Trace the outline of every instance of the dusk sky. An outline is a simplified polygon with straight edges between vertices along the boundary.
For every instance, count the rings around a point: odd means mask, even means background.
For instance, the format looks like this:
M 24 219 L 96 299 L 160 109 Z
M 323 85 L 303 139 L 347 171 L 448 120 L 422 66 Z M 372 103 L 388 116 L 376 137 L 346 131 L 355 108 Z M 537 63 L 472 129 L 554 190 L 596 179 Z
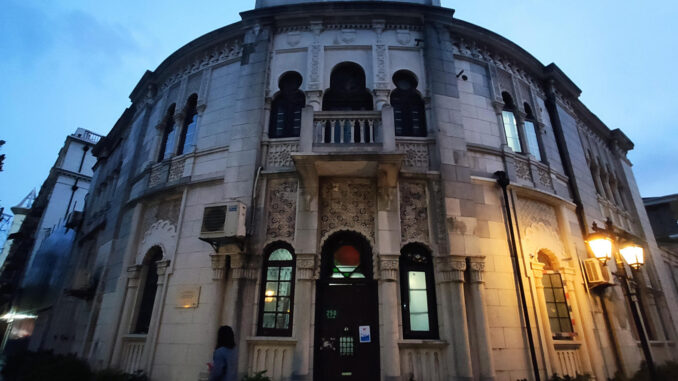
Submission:
M 101 134 L 107 133 L 130 102 L 128 96 L 145 71 L 154 69 L 170 54 L 188 42 L 212 30 L 239 20 L 238 12 L 254 8 L 254 1 L 110 1 L 72 0 L 64 1 L 4 0 L 0 17 L 0 115 L 4 116 L 0 128 L 0 138 L 8 142 L 0 151 L 7 155 L 4 172 L 0 172 L 0 205 L 7 208 L 16 204 L 33 188 L 38 188 L 45 179 L 67 135 L 82 127 Z M 630 156 L 642 196 L 651 196 L 678 193 L 678 133 L 678 73 L 675 68 L 678 57 L 676 23 L 678 19 L 678 1 L 584 1 L 530 0 L 510 2 L 477 0 L 473 1 L 443 1 L 443 6 L 456 9 L 455 16 L 500 34 L 516 43 L 545 64 L 555 62 L 582 90 L 581 100 L 611 129 L 620 128 L 636 145 Z

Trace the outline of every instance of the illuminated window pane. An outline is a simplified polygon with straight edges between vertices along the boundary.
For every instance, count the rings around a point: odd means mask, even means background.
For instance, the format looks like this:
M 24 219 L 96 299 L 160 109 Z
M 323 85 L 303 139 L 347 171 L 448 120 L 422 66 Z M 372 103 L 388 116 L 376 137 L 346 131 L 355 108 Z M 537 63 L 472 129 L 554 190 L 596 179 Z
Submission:
M 292 267 L 281 267 L 280 270 L 280 280 L 291 280 L 292 278 Z
M 289 296 L 290 294 L 290 290 L 291 286 L 290 282 L 281 282 L 279 285 L 278 291 L 278 295 L 283 296 Z
M 292 255 L 288 250 L 284 249 L 277 249 L 271 253 L 270 258 L 269 256 L 269 261 L 284 261 L 291 260 L 293 259 Z
M 264 313 L 263 316 L 263 324 L 262 324 L 264 328 L 275 328 L 275 314 L 273 313 Z
M 276 320 L 276 324 L 275 328 L 280 329 L 287 329 L 289 326 L 289 315 L 287 314 L 278 314 Z
M 527 142 L 529 151 L 537 160 L 541 161 L 541 156 L 539 148 L 538 139 L 537 132 L 538 134 L 537 126 L 531 121 L 525 121 L 524 125 Z
M 421 271 L 409 271 L 408 274 L 409 286 L 411 290 L 426 290 L 426 276 L 425 272 Z
M 507 143 L 512 149 L 515 152 L 522 152 L 517 126 L 514 114 L 510 111 L 503 111 L 502 114 L 505 132 L 506 133 Z
M 562 338 L 560 334 L 573 332 L 573 328 L 571 322 L 567 303 L 560 274 L 555 273 L 551 274 L 544 274 L 542 280 L 544 295 L 546 302 L 546 307 L 549 319 L 550 328 L 555 337 Z
M 410 329 L 413 331 L 429 331 L 429 318 L 427 313 L 420 313 L 416 314 L 410 314 Z
M 279 275 L 279 268 L 277 267 L 269 267 L 267 273 L 267 280 L 277 280 Z
M 426 290 L 416 291 L 412 291 L 411 289 L 410 294 L 410 309 L 411 313 L 420 313 L 428 311 Z

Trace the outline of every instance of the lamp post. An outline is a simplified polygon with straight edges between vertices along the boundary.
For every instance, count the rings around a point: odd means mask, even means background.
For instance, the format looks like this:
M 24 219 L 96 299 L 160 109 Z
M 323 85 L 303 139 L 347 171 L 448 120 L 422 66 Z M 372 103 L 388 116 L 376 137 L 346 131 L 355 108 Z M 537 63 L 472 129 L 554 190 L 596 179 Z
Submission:
M 613 256 L 617 267 L 617 272 L 612 273 L 619 279 L 626 296 L 637 331 L 640 339 L 643 352 L 650 375 L 650 379 L 656 379 L 656 371 L 647 335 L 643 325 L 639 308 L 641 301 L 641 293 L 636 281 L 627 272 L 624 261 L 631 267 L 633 274 L 644 264 L 644 254 L 643 249 L 630 234 L 615 229 L 608 217 L 604 228 L 599 227 L 594 221 L 592 225 L 593 233 L 588 236 L 586 241 L 594 255 L 604 266 Z

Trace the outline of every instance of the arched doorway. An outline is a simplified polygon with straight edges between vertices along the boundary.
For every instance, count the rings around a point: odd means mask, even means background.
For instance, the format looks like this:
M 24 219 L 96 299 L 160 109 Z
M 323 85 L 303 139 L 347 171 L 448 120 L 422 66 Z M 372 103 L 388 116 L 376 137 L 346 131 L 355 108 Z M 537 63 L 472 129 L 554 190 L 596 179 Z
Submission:
M 377 287 L 373 275 L 371 246 L 365 238 L 358 233 L 350 231 L 339 231 L 328 238 L 322 248 L 321 273 L 317 284 L 314 375 L 316 380 L 377 380 L 380 374 L 378 308 Z

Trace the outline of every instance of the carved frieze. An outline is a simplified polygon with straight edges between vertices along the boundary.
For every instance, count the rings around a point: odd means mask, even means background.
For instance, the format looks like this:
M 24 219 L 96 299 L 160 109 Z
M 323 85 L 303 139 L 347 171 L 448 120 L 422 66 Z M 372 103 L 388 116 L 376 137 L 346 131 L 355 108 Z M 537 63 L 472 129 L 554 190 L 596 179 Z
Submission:
M 516 205 L 519 226 L 521 231 L 523 249 L 530 255 L 536 256 L 539 251 L 544 249 L 554 253 L 561 257 L 564 253 L 564 246 L 560 234 L 557 216 L 554 207 L 545 203 L 525 198 L 518 198 L 517 207 Z
M 298 151 L 298 142 L 285 142 L 283 143 L 271 143 L 268 147 L 268 151 L 266 157 L 266 168 L 291 168 L 295 166 L 291 158 L 290 153 Z
M 515 164 L 516 174 L 518 178 L 528 181 L 531 181 L 531 177 L 529 164 L 525 161 L 516 159 L 518 160 L 515 160 Z
M 440 276 L 441 282 L 464 282 L 464 273 L 467 267 L 466 258 L 462 256 L 446 256 L 436 258 L 437 266 Z
M 397 256 L 389 256 L 387 257 L 381 257 L 379 260 L 379 267 L 380 271 L 381 279 L 385 281 L 393 281 L 397 280 L 397 278 L 399 267 L 399 261 Z
M 484 282 L 485 261 L 485 257 L 468 257 L 468 263 L 470 279 L 470 283 L 480 283 Z
M 296 206 L 298 182 L 297 179 L 273 179 L 269 181 L 267 202 L 268 206 L 268 212 L 266 232 L 267 240 L 282 239 L 291 241 L 294 236 L 296 217 Z
M 553 185 L 551 176 L 548 170 L 547 170 L 543 168 L 538 168 L 537 170 L 540 183 L 544 186 L 546 187 L 553 188 Z
M 416 169 L 427 170 L 429 166 L 429 151 L 427 142 L 397 142 L 396 145 L 397 151 L 405 154 L 403 162 L 403 167 Z
M 320 229 L 321 239 L 334 231 L 343 230 L 354 230 L 361 233 L 370 240 L 374 242 L 374 224 L 376 209 L 376 193 L 374 181 L 352 179 L 329 179 L 321 182 Z
M 403 243 L 416 241 L 425 243 L 429 242 L 428 200 L 426 189 L 426 183 L 414 181 L 401 180 L 399 185 L 400 197 L 401 240 Z

